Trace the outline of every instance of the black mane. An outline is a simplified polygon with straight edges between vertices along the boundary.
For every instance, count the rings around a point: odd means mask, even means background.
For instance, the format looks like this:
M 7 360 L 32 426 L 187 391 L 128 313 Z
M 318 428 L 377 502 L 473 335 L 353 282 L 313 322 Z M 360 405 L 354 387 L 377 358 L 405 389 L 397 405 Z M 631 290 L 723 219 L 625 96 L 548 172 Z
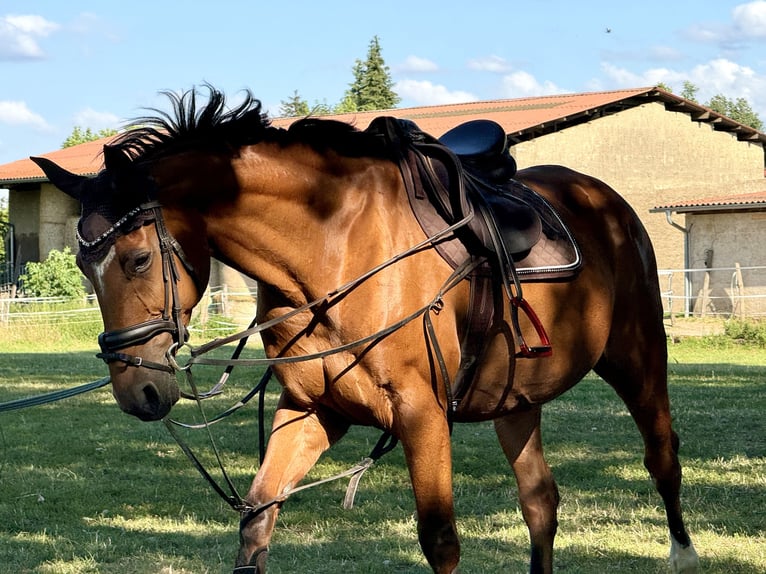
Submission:
M 223 93 L 206 84 L 209 93 L 205 107 L 198 108 L 198 93 L 195 89 L 179 94 L 168 91 L 160 92 L 170 100 L 173 110 L 173 114 L 154 108 L 149 108 L 157 116 L 145 116 L 134 119 L 131 124 L 139 127 L 131 129 L 115 140 L 112 145 L 132 159 L 150 160 L 159 156 L 187 149 L 218 149 L 233 148 L 262 140 L 270 127 L 270 121 L 262 109 L 261 102 L 246 89 L 243 102 L 231 110 L 227 110 L 225 97 Z
M 382 156 L 386 155 L 380 144 L 379 139 L 344 122 L 312 117 L 300 119 L 293 123 L 288 130 L 272 127 L 267 114 L 263 113 L 260 100 L 256 99 L 249 90 L 245 90 L 243 102 L 232 109 L 227 109 L 225 95 L 208 84 L 204 84 L 208 91 L 207 101 L 203 107 L 198 107 L 198 91 L 193 89 L 180 94 L 168 91 L 161 92 L 171 101 L 172 113 L 153 108 L 148 109 L 156 114 L 136 118 L 130 123 L 139 127 L 129 130 L 114 141 L 111 146 L 124 154 L 133 161 L 151 161 L 160 157 L 190 149 L 210 152 L 233 151 L 244 145 L 254 144 L 266 140 L 284 143 L 302 142 L 319 151 L 334 150 L 343 155 L 357 157 L 365 155 Z

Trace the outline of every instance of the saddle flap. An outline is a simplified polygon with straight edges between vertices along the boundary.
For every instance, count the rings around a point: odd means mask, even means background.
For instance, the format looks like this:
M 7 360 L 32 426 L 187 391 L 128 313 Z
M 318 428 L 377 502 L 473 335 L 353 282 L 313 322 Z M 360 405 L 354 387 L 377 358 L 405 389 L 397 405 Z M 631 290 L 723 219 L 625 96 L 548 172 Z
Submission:
M 503 194 L 491 194 L 484 197 L 494 216 L 494 220 L 503 242 L 508 252 L 514 255 L 526 253 L 539 241 L 542 231 L 542 223 L 537 211 L 521 199 Z

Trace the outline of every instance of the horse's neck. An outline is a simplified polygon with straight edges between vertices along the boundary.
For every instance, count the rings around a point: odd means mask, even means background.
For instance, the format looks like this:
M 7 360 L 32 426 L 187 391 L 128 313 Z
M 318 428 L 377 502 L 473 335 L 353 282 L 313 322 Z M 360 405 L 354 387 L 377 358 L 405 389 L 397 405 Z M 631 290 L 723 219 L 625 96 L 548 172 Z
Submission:
M 296 303 L 324 294 L 384 260 L 399 248 L 398 242 L 408 243 L 407 223 L 402 223 L 402 198 L 401 181 L 395 166 L 389 162 L 371 159 L 327 158 L 309 150 L 282 150 L 275 146 L 261 145 L 246 149 L 232 165 L 240 188 L 237 195 L 209 218 L 208 229 L 212 242 L 223 259 L 251 277 L 274 288 Z

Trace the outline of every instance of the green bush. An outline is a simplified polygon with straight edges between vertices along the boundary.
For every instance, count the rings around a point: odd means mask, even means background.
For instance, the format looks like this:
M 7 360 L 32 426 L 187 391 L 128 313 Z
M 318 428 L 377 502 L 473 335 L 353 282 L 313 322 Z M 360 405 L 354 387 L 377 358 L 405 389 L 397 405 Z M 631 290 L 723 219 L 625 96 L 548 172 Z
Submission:
M 766 347 L 766 322 L 754 321 L 730 320 L 725 323 L 724 328 L 725 335 L 735 340 L 762 347 Z
M 76 264 L 76 258 L 66 246 L 63 251 L 51 250 L 44 262 L 31 262 L 26 265 L 26 273 L 20 277 L 26 293 L 38 297 L 81 297 L 85 295 L 85 290 L 82 280 L 82 275 Z

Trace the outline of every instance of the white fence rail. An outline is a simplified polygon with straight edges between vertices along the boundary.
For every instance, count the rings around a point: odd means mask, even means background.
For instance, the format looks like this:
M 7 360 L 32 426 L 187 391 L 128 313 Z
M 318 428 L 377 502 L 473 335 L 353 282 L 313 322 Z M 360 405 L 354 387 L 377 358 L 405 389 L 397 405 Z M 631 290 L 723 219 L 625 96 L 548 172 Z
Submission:
M 659 271 L 658 278 L 665 311 L 671 317 L 706 317 L 756 319 L 766 318 L 766 266 L 735 267 L 690 269 L 667 269 Z M 100 322 L 101 318 L 97 303 L 92 295 L 76 301 L 59 298 L 13 298 L 0 293 L 0 326 L 27 325 L 55 325 L 91 322 Z M 220 324 L 220 330 L 229 329 L 250 321 L 255 314 L 256 291 L 231 291 L 225 285 L 209 289 L 195 312 L 194 324 L 204 326 L 207 330 L 216 328 L 210 322 Z
M 766 317 L 766 266 L 740 266 L 736 264 L 732 267 L 660 270 L 659 278 L 665 309 L 671 316 L 758 319 Z
M 0 294 L 0 327 L 29 326 L 47 326 L 54 327 L 64 325 L 91 323 L 101 324 L 101 314 L 94 295 L 89 295 L 81 299 L 72 299 L 52 297 L 26 298 L 4 296 Z M 204 327 L 206 331 L 215 330 L 229 330 L 244 322 L 249 322 L 255 314 L 256 292 L 246 291 L 232 291 L 224 287 L 209 288 L 195 311 L 192 330 L 197 326 Z

